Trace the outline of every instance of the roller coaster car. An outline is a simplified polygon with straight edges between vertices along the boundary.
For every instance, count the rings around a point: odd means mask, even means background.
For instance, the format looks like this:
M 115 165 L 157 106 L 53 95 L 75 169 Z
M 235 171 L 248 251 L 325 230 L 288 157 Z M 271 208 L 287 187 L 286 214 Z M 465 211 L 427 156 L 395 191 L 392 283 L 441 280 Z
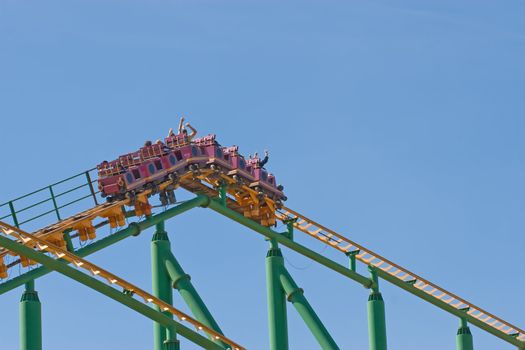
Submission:
M 194 141 L 195 146 L 199 147 L 201 152 L 204 156 L 208 157 L 207 166 L 214 167 L 219 170 L 224 170 L 227 172 L 232 169 L 231 163 L 226 160 L 224 155 L 223 148 L 216 140 L 215 134 L 212 134 L 196 139 Z
M 119 156 L 118 160 L 123 167 L 126 168 L 139 165 L 143 162 L 143 159 L 140 151 L 135 151 L 137 152 L 134 152 Z
M 145 146 L 140 149 L 140 154 L 142 159 L 147 159 L 159 157 L 165 154 L 169 149 L 165 149 L 168 148 L 161 142 L 157 143 L 156 143 L 149 146 Z
M 125 194 L 131 191 L 140 192 L 146 188 L 154 188 L 155 186 L 168 179 L 168 174 L 178 171 L 185 163 L 179 163 L 173 153 L 170 152 L 162 156 L 148 159 L 137 165 L 129 167 L 121 174 L 115 176 L 105 177 L 99 177 L 99 187 L 104 197 L 109 196 L 117 198 L 123 198 Z
M 165 138 L 165 142 L 167 149 L 171 149 L 177 161 L 186 161 L 187 166 L 186 166 L 185 170 L 192 170 L 193 166 L 200 167 L 204 166 L 206 163 L 208 158 L 205 156 L 200 148 L 194 144 L 190 143 L 185 135 L 172 135 Z
M 165 145 L 169 148 L 174 150 L 179 148 L 190 144 L 190 142 L 187 136 L 183 134 L 174 134 L 165 138 Z
M 120 192 L 121 185 L 118 185 L 123 183 L 124 179 L 123 175 L 114 175 L 116 176 L 99 177 L 98 182 L 98 188 L 100 191 L 103 198 L 114 195 Z
M 231 170 L 226 174 L 229 176 L 233 176 L 238 182 L 242 183 L 242 179 L 246 180 L 249 184 L 255 180 L 252 175 L 246 168 L 246 161 L 243 155 L 238 153 L 238 146 L 233 146 L 229 147 L 224 147 L 222 150 L 224 155 L 224 159 L 231 165 Z
M 123 179 L 122 174 L 125 170 L 121 165 L 119 159 L 110 162 L 104 161 L 97 166 L 98 174 L 98 187 L 101 192 L 102 197 L 105 197 L 114 193 L 118 193 L 119 189 L 118 183 L 122 183 Z
M 223 159 L 224 157 L 223 153 L 222 148 L 218 143 L 214 134 L 211 134 L 194 140 L 194 144 L 201 150 L 202 154 L 207 156 L 210 158 L 218 158 Z
M 197 146 L 193 144 L 191 144 L 181 147 L 174 153 L 178 154 L 179 150 L 183 160 L 187 162 L 186 170 L 190 170 L 204 167 L 207 163 L 209 159 L 207 155 L 203 153 L 203 151 Z
M 110 162 L 104 160 L 101 164 L 97 165 L 98 176 L 101 177 L 105 177 L 115 175 L 121 173 L 123 169 L 122 168 L 120 164 L 119 160 L 115 160 Z
M 99 178 L 98 183 L 103 197 L 109 197 L 110 200 L 115 197 L 119 198 L 123 198 L 126 192 L 138 189 L 145 185 L 151 174 L 149 172 L 148 166 L 154 162 L 149 161 L 144 163 L 126 168 L 123 173 L 115 176 L 105 177 Z
M 238 169 L 244 171 L 246 170 L 246 162 L 244 156 L 238 153 L 238 146 L 232 146 L 230 147 L 225 147 L 222 149 L 224 156 L 225 160 L 229 161 L 232 166 L 234 169 Z
M 239 185 L 248 185 L 257 191 L 261 196 L 265 195 L 274 200 L 286 200 L 281 187 L 276 185 L 275 177 L 262 168 L 259 158 L 247 160 L 239 153 L 237 146 L 223 147 L 217 142 L 214 133 L 190 142 L 185 135 L 171 135 L 165 139 L 165 143 L 159 142 L 142 147 L 137 151 L 119 156 L 117 160 L 109 162 L 105 161 L 98 165 L 98 187 L 103 197 L 108 197 L 109 202 L 115 199 L 122 199 L 127 196 L 131 198 L 147 189 L 151 189 L 153 194 L 159 190 L 159 185 L 168 180 L 176 181 L 177 174 L 181 175 L 189 171 L 198 171 L 199 168 L 207 166 L 236 179 Z M 166 193 L 173 190 L 160 186 L 161 198 L 166 198 Z
M 263 190 L 267 191 L 273 194 L 273 199 L 278 199 L 287 200 L 282 191 L 283 187 L 281 186 L 277 186 L 275 177 L 273 174 L 266 172 L 268 171 L 261 166 L 261 160 L 258 158 L 249 159 L 246 168 L 252 175 L 255 180 L 249 184 L 250 187 L 260 191 Z

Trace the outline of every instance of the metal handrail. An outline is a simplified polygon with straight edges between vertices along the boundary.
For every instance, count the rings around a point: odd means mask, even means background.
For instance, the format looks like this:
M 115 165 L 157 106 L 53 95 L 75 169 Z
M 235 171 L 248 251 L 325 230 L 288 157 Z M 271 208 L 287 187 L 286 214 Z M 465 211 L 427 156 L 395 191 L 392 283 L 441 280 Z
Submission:
M 98 179 L 92 180 L 90 174 L 97 168 L 92 168 L 88 170 L 69 177 L 16 198 L 0 204 L 0 208 L 8 206 L 10 213 L 0 217 L 0 220 L 11 218 L 16 227 L 20 227 L 22 225 L 42 217 L 50 214 L 54 212 L 59 220 L 61 220 L 60 210 L 68 206 L 90 197 L 93 197 L 96 206 L 98 202 L 96 195 L 101 191 L 95 191 L 93 185 Z M 53 205 L 53 209 L 42 212 L 35 215 L 22 221 L 20 221 L 17 215 L 18 214 L 42 205 L 51 201 Z M 57 202 L 57 198 L 86 187 L 89 188 L 90 194 L 81 197 L 73 200 L 65 204 L 59 205 Z M 15 202 L 16 202 L 45 191 L 49 191 L 49 197 L 30 204 L 22 208 L 15 208 Z M 54 192 L 54 187 L 80 177 L 85 176 L 85 182 L 72 188 L 68 189 L 56 194 Z

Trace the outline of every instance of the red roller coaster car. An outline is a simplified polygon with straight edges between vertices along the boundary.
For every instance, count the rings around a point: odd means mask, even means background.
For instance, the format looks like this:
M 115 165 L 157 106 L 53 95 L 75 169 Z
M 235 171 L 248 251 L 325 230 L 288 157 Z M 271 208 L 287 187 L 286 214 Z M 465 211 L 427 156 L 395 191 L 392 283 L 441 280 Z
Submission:
M 243 155 L 239 154 L 237 146 L 223 147 L 216 141 L 216 136 L 212 134 L 191 141 L 185 134 L 174 134 L 165 138 L 164 142 L 158 141 L 152 145 L 150 141 L 137 151 L 120 156 L 111 162 L 105 161 L 98 165 L 98 186 L 103 197 L 107 197 L 108 201 L 126 198 L 133 198 L 136 194 L 148 189 L 156 190 L 159 184 L 169 180 L 175 182 L 180 175 L 203 168 L 210 168 L 225 173 L 240 183 L 244 184 L 275 200 L 286 200 L 282 186 L 277 186 L 275 176 L 267 172 L 262 166 L 259 158 L 254 158 L 246 161 Z M 160 192 L 160 200 L 164 204 L 176 202 L 172 187 L 168 187 Z

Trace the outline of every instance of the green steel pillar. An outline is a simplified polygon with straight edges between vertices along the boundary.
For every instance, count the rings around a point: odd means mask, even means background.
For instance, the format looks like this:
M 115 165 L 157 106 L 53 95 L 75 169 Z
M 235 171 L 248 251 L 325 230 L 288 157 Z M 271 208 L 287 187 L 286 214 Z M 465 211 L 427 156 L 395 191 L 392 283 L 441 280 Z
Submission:
M 165 255 L 170 251 L 170 244 L 167 233 L 164 229 L 164 221 L 160 221 L 156 226 L 156 231 L 152 237 L 151 246 L 152 272 L 152 287 L 153 295 L 166 302 L 172 305 L 172 292 L 170 280 L 164 264 Z M 164 342 L 167 340 L 167 329 L 155 321 L 154 326 L 154 350 L 165 350 Z M 164 314 L 172 319 L 172 316 L 167 310 Z M 156 310 L 161 311 L 157 306 L 155 306 Z
M 368 318 L 369 342 L 369 350 L 386 350 L 387 348 L 386 326 L 385 315 L 385 308 L 383 299 L 378 287 L 378 279 L 376 269 L 370 266 L 369 268 L 374 285 L 369 296 L 367 304 Z
M 20 350 L 42 350 L 41 310 L 41 306 L 37 292 L 34 288 L 34 281 L 31 281 L 25 284 L 25 290 L 21 297 L 20 306 Z
M 294 224 L 297 220 L 297 218 L 293 219 L 289 219 L 285 221 L 287 227 L 287 231 L 286 236 L 288 239 L 293 240 L 294 238 Z
M 194 317 L 200 322 L 221 334 L 224 334 L 191 282 L 191 276 L 185 273 L 185 272 L 172 253 L 168 251 L 165 256 L 165 264 L 167 272 L 170 277 L 173 288 L 177 289 L 185 302 L 190 309 Z M 216 342 L 227 347 L 223 342 L 212 339 Z
M 222 183 L 219 187 L 219 200 L 222 206 L 226 206 L 227 204 L 227 185 L 224 183 Z
M 63 232 L 63 238 L 66 243 L 66 247 L 68 251 L 73 252 L 74 252 L 74 245 L 72 239 L 70 235 L 70 230 Z
M 268 318 L 270 345 L 270 350 L 288 350 L 288 337 L 287 324 L 286 301 L 285 293 L 280 282 L 280 277 L 281 269 L 284 268 L 284 260 L 280 249 L 279 249 L 276 240 L 270 240 L 271 246 L 267 253 L 266 260 L 267 299 L 268 301 Z
M 323 350 L 339 350 L 339 348 L 313 309 L 303 294 L 303 290 L 299 288 L 287 270 L 282 265 L 280 277 L 281 282 L 287 296 L 287 300 L 292 303 L 301 317 L 316 339 Z
M 460 325 L 457 332 L 456 339 L 456 349 L 459 350 L 473 350 L 473 338 L 469 327 L 466 319 L 464 318 L 460 318 Z
M 0 246 L 4 247 L 11 251 L 35 261 L 76 281 L 87 287 L 92 289 L 151 319 L 167 327 L 173 329 L 180 335 L 204 349 L 213 350 L 224 350 L 221 346 L 217 345 L 207 338 L 183 324 L 176 321 L 162 313 L 153 309 L 152 307 L 116 289 L 110 285 L 102 281 L 68 265 L 68 262 L 61 259 L 54 259 L 42 252 L 33 249 L 4 236 L 0 235 Z
M 356 255 L 359 254 L 360 250 L 355 250 L 347 253 L 346 254 L 349 258 L 349 267 L 352 271 L 356 272 Z
M 168 328 L 167 331 L 167 338 L 164 342 L 164 346 L 163 350 L 180 350 L 180 343 L 178 339 L 177 341 L 177 333 L 175 329 L 173 328 Z

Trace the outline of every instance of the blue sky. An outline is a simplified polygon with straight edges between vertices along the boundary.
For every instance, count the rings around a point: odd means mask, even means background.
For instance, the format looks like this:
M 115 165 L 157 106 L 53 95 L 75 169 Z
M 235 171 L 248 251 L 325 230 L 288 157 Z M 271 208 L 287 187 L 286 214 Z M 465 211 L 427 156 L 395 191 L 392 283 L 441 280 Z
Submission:
M 236 144 L 246 153 L 271 149 L 269 168 L 285 187 L 290 206 L 496 314 L 523 327 L 525 300 L 519 296 L 525 284 L 520 275 L 524 242 L 525 108 L 525 46 L 524 3 L 517 1 L 407 1 L 7 1 L 0 2 L 0 116 L 2 121 L 3 161 L 0 190 L 1 202 L 91 167 L 102 161 L 137 148 L 144 140 L 162 137 L 184 114 L 201 133 L 215 132 L 223 145 Z M 264 259 L 267 246 L 261 237 L 210 211 L 198 209 L 167 223 L 173 250 L 227 335 L 251 349 L 267 349 L 267 337 Z M 56 273 L 36 281 L 43 305 L 44 341 L 45 349 L 125 347 L 130 350 L 152 348 L 152 327 L 150 321 Z M 366 290 L 286 249 L 287 266 L 342 349 L 367 349 Z M 383 282 L 390 349 L 452 349 L 458 320 Z M 150 287 L 149 242 L 152 232 L 146 232 L 89 258 L 146 289 Z M 20 289 L 0 296 L 2 349 L 17 349 L 18 305 Z M 293 309 L 289 308 L 290 349 L 317 349 L 317 344 Z M 512 347 L 474 328 L 476 350 Z M 312 245 L 343 264 L 344 258 Z M 196 348 L 183 341 L 183 350 Z

